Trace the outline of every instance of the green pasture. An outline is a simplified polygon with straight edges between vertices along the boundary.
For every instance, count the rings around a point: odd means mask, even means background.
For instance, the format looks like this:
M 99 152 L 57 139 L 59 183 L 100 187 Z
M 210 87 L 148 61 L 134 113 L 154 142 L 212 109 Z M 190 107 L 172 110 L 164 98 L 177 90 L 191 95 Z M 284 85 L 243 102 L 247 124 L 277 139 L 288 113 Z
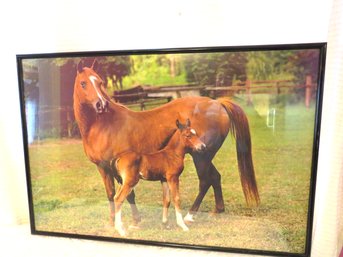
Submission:
M 305 247 L 311 160 L 314 119 L 314 107 L 308 109 L 301 103 L 292 105 L 278 104 L 267 106 L 246 106 L 242 101 L 242 105 L 248 116 L 252 135 L 253 157 L 261 200 L 260 206 L 252 208 L 246 206 L 238 174 L 234 139 L 230 134 L 213 161 L 222 175 L 222 182 L 226 211 L 222 214 L 212 215 L 211 211 L 214 207 L 213 191 L 210 189 L 204 200 L 196 217 L 196 222 L 190 225 L 190 232 L 184 232 L 176 226 L 173 204 L 169 213 L 171 229 L 166 231 L 162 226 L 162 192 L 160 182 L 141 181 L 135 189 L 137 205 L 142 215 L 142 221 L 139 229 L 129 229 L 128 238 L 195 245 L 204 245 L 302 253 Z M 29 149 L 34 210 L 37 230 L 109 237 L 119 237 L 113 227 L 109 226 L 109 209 L 102 180 L 95 167 L 86 157 L 80 140 L 72 139 L 48 139 L 32 144 Z M 181 199 L 184 215 L 192 204 L 198 191 L 198 181 L 195 169 L 190 156 L 186 156 L 185 168 L 181 178 Z M 131 214 L 129 204 L 124 203 L 123 220 L 127 228 L 131 222 Z M 267 112 L 271 107 L 275 108 L 274 128 L 266 126 Z

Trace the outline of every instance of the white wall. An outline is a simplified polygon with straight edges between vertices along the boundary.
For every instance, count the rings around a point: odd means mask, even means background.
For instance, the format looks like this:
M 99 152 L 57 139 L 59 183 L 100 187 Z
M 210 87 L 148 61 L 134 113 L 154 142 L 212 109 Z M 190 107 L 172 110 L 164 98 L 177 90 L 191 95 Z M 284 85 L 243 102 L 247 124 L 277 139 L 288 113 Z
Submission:
M 1 7 L 0 22 L 1 33 L 0 62 L 1 77 L 0 113 L 0 225 L 4 227 L 20 223 L 28 223 L 28 217 L 24 166 L 15 54 L 54 52 L 128 49 L 141 49 L 208 46 L 254 45 L 265 44 L 322 42 L 327 41 L 332 1 L 324 0 L 235 0 L 189 0 L 159 1 L 155 0 L 135 1 L 131 0 L 121 1 L 107 1 L 103 0 L 91 1 L 56 1 L 28 1 L 12 0 Z M 92 247 L 98 247 L 101 254 L 109 250 L 114 254 L 118 246 L 128 256 L 136 252 L 151 256 L 179 254 L 180 255 L 190 255 L 188 251 L 145 247 L 134 248 L 121 244 L 91 243 Z M 57 242 L 57 246 L 74 248 L 66 256 L 73 256 L 88 253 L 89 243 L 71 244 L 62 240 Z M 327 107 L 332 100 L 324 98 L 324 119 L 334 119 Z M 330 141 L 331 132 L 337 133 L 337 128 L 329 131 L 322 131 L 324 139 Z M 331 159 L 323 153 L 326 158 L 322 158 L 320 174 L 324 173 L 325 163 Z M 32 251 L 32 256 L 38 256 L 34 245 L 23 244 Z M 327 217 L 319 211 L 320 222 L 325 224 Z M 319 228 L 316 232 L 317 239 L 326 234 Z M 42 248 L 42 253 L 50 253 L 47 248 L 49 244 L 45 240 L 46 248 Z M 200 255 L 219 255 L 211 253 L 203 253 Z M 333 85 L 325 85 L 327 91 Z M 26 229 L 18 233 L 29 233 Z M 32 238 L 21 236 L 22 240 Z M 321 189 L 324 193 L 326 184 Z M 326 145 L 329 152 L 330 145 Z

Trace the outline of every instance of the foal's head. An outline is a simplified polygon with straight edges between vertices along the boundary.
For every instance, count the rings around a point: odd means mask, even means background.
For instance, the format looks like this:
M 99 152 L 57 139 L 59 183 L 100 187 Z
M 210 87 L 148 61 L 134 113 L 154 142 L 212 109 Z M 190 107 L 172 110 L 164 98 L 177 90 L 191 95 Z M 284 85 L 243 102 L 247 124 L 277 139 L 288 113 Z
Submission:
M 176 120 L 176 124 L 178 129 L 180 133 L 180 141 L 184 146 L 187 149 L 192 151 L 196 151 L 200 152 L 205 150 L 206 146 L 200 139 L 195 130 L 196 129 L 191 128 L 191 124 L 189 119 L 187 119 L 186 124 L 183 124 L 178 121 L 180 120 Z
M 74 89 L 74 99 L 76 98 L 81 104 L 85 104 L 90 106 L 94 109 L 96 113 L 100 114 L 105 112 L 108 110 L 109 98 L 105 90 L 103 81 L 100 77 L 95 71 L 97 64 L 95 60 L 91 67 L 83 67 L 81 61 L 78 65 L 77 70 L 77 75 L 75 80 Z

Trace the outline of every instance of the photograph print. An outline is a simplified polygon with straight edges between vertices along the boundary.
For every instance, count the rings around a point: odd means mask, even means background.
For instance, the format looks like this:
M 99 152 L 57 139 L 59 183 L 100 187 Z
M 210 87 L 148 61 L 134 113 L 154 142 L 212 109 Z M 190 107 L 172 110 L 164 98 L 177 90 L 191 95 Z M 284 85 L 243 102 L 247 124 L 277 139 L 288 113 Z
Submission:
M 317 161 L 326 45 L 320 43 L 274 46 L 197 48 L 17 55 L 28 193 L 32 234 L 36 234 L 198 249 L 286 256 L 308 256 L 310 252 Z

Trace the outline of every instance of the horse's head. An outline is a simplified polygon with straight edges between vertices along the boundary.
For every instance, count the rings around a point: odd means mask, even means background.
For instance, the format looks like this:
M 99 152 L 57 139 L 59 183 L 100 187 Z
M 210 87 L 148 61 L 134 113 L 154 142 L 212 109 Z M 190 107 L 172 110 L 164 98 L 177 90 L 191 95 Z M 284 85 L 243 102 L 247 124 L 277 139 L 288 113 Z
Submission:
M 109 99 L 104 87 L 104 82 L 96 72 L 97 61 L 94 61 L 91 67 L 83 67 L 81 61 L 78 65 L 77 69 L 77 73 L 74 86 L 74 98 L 76 97 L 80 104 L 85 104 L 93 107 L 97 114 L 101 114 L 108 111 Z
M 197 132 L 191 126 L 190 120 L 188 119 L 187 118 L 186 124 L 182 124 L 179 120 L 176 120 L 176 125 L 178 129 L 180 132 L 180 140 L 184 145 L 185 147 L 194 151 L 200 152 L 205 150 L 206 149 L 206 145 L 201 140 L 197 134 Z

